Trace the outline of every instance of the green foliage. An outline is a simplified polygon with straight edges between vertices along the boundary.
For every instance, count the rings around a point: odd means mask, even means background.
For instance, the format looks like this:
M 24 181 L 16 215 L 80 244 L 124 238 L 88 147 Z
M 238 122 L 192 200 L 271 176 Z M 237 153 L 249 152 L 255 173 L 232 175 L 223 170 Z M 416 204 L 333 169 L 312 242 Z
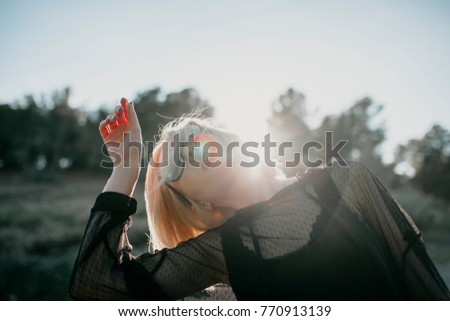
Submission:
M 39 103 L 31 96 L 26 96 L 23 102 L 15 105 L 0 105 L 0 171 L 19 170 L 36 179 L 52 180 L 57 179 L 57 174 L 63 170 L 87 170 L 91 172 L 106 172 L 98 165 L 106 158 L 101 151 L 102 141 L 98 131 L 98 124 L 113 110 L 114 106 L 91 113 L 72 107 L 69 102 L 71 90 L 68 88 L 52 93 L 51 99 L 43 99 Z M 206 106 L 207 102 L 202 100 L 197 92 L 193 89 L 185 89 L 177 93 L 171 93 L 161 100 L 160 88 L 155 88 L 138 95 L 134 101 L 140 120 L 144 139 L 153 141 L 158 133 L 160 127 L 172 119 Z M 212 116 L 213 108 L 206 108 L 202 113 L 206 116 Z
M 202 114 L 206 116 L 213 116 L 213 109 L 208 106 L 207 102 L 202 100 L 197 92 L 193 89 L 185 89 L 178 93 L 171 93 L 166 96 L 164 100 L 159 99 L 161 92 L 159 88 L 155 88 L 136 95 L 138 96 L 134 99 L 135 109 L 139 117 L 140 122 L 144 139 L 148 141 L 157 141 L 156 137 L 159 133 L 159 129 L 170 121 L 185 114 L 188 114 L 196 110 L 203 110 Z M 204 109 L 204 107 L 209 107 L 209 108 Z
M 394 197 L 413 218 L 415 222 L 419 227 L 421 229 L 434 232 L 435 233 L 448 233 L 450 230 L 450 204 L 444 200 L 429 194 L 425 194 L 414 186 L 410 184 L 406 184 L 398 188 L 391 190 Z
M 439 125 L 436 125 L 420 139 L 416 139 L 410 140 L 407 144 L 398 146 L 396 164 L 402 164 L 407 163 L 414 171 L 414 175 L 411 179 L 412 183 L 421 189 L 426 193 L 435 195 L 444 199 L 450 200 L 450 132 Z
M 285 94 L 281 95 L 272 108 L 272 115 L 268 123 L 278 142 L 290 141 L 294 142 L 294 148 L 284 159 L 293 159 L 293 152 L 303 153 L 302 147 L 306 143 L 312 141 L 320 142 L 325 147 L 325 133 L 330 130 L 333 134 L 333 142 L 348 141 L 339 154 L 345 159 L 358 161 L 370 167 L 375 174 L 382 177 L 383 181 L 390 181 L 394 173 L 382 163 L 379 147 L 385 141 L 385 130 L 383 126 L 373 124 L 382 110 L 382 106 L 376 106 L 371 99 L 366 97 L 356 103 L 347 110 L 337 115 L 329 115 L 325 117 L 320 125 L 314 129 L 307 125 L 307 119 L 308 113 L 306 108 L 304 95 L 290 88 Z M 309 160 L 321 159 L 327 162 L 325 150 L 310 149 Z M 298 168 L 285 168 L 286 174 L 291 175 L 298 171 Z

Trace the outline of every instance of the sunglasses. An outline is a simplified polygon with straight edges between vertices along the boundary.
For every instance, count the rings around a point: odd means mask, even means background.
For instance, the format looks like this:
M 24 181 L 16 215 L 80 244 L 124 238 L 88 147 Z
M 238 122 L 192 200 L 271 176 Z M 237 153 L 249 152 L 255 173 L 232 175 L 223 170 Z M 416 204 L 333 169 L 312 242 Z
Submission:
M 192 202 L 183 194 L 169 183 L 178 181 L 181 177 L 183 173 L 185 166 L 185 160 L 182 160 L 181 164 L 177 164 L 180 166 L 175 166 L 173 170 L 169 175 L 169 181 L 164 184 L 175 194 L 181 198 L 187 203 L 192 204 Z M 187 137 L 183 137 L 183 142 L 192 142 L 194 136 L 199 135 L 201 131 L 200 127 L 196 124 L 192 123 L 193 126 L 192 131 Z M 176 148 L 180 151 L 183 146 L 181 144 L 181 140 L 175 140 L 174 148 Z M 194 157 L 193 155 L 189 155 L 189 158 Z M 180 152 L 180 158 L 182 156 Z M 191 149 L 188 150 L 191 151 Z
M 192 205 L 192 202 L 183 194 L 171 185 L 172 184 L 169 183 L 178 181 L 181 177 L 183 173 L 185 165 L 183 160 L 183 163 L 179 166 L 175 166 L 173 170 L 174 171 L 169 174 L 169 181 L 164 184 L 174 193 L 174 194 L 178 196 L 186 202 Z M 182 157 L 181 155 L 180 153 L 180 157 Z
M 165 184 L 171 191 L 182 199 L 186 202 L 192 205 L 193 205 L 191 201 L 183 194 L 167 182 Z

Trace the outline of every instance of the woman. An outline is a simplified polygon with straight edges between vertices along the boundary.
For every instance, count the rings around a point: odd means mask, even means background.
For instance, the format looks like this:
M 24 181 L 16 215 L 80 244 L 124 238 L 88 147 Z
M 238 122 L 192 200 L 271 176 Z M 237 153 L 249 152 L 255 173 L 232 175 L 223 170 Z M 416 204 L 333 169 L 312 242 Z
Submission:
M 140 172 L 141 149 L 135 148 L 121 152 L 125 132 L 129 133 L 129 141 L 142 143 L 140 127 L 133 104 L 123 99 L 122 106 L 100 123 L 100 132 L 111 154 L 115 152 L 113 172 L 92 209 L 73 272 L 70 288 L 72 298 L 117 300 L 136 299 L 157 300 L 180 299 L 218 283 L 229 284 L 239 300 L 367 300 L 450 299 L 448 290 L 425 251 L 418 229 L 404 210 L 396 203 L 378 180 L 362 165 L 352 162 L 348 167 L 332 166 L 311 171 L 293 178 L 280 178 L 270 169 L 256 175 L 254 170 L 240 165 L 243 156 L 238 152 L 221 156 L 218 149 L 236 140 L 235 135 L 213 127 L 208 121 L 193 117 L 187 117 L 174 121 L 163 129 L 147 171 L 145 197 L 152 242 L 159 250 L 134 257 L 126 234 L 131 222 L 130 216 L 136 211 L 136 201 L 131 197 Z M 212 152 L 205 157 L 203 147 L 206 143 Z

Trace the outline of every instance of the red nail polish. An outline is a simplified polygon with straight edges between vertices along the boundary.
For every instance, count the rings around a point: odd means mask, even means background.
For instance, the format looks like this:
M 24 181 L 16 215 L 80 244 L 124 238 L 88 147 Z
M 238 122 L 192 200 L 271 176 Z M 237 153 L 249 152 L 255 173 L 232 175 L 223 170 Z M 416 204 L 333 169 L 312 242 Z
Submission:
M 111 118 L 107 118 L 107 124 L 105 127 L 104 132 L 105 136 L 110 134 L 112 130 L 127 122 L 128 122 L 126 112 L 128 105 L 129 104 L 127 99 L 126 98 L 122 98 L 120 102 L 122 107 L 121 110 L 119 108 L 120 115 L 116 114 L 114 118 L 110 119 Z

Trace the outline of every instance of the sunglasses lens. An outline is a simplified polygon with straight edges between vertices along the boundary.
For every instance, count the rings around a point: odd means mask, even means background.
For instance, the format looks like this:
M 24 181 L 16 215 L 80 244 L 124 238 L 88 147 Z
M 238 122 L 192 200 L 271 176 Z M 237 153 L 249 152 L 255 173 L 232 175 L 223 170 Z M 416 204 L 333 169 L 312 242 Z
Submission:
M 175 166 L 173 170 L 169 175 L 169 181 L 172 182 L 178 181 L 181 177 L 183 172 L 184 167 Z

